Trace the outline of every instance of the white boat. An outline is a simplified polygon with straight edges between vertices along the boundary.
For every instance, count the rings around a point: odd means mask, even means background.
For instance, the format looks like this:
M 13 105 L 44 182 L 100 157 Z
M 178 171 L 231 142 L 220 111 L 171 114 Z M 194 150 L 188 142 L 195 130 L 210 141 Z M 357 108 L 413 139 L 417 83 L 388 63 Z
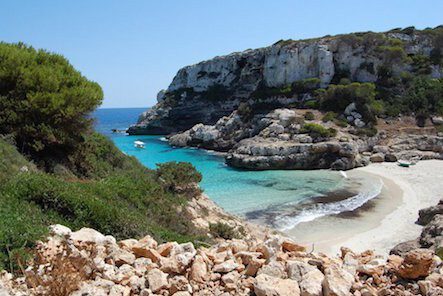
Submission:
M 145 148 L 145 143 L 141 141 L 137 141 L 139 140 L 135 141 L 134 142 L 134 147 L 139 148 L 143 148 L 141 149 Z

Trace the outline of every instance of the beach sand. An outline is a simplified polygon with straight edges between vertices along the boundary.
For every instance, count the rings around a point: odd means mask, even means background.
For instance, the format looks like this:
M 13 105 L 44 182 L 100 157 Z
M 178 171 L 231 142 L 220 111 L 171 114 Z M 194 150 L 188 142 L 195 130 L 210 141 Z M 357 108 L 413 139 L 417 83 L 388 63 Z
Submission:
M 372 177 L 381 178 L 384 184 L 381 194 L 367 203 L 363 207 L 351 212 L 319 218 L 309 222 L 300 223 L 296 227 L 284 232 L 298 242 L 304 244 L 318 252 L 323 252 L 329 255 L 338 254 L 341 246 L 348 247 L 355 251 L 373 250 L 380 254 L 388 254 L 390 249 L 398 243 L 417 238 L 421 231 L 421 226 L 414 224 L 418 217 L 418 210 L 429 206 L 436 205 L 443 196 L 443 161 L 437 160 L 426 160 L 408 168 L 399 167 L 396 163 L 390 163 L 370 164 L 369 166 L 352 170 L 347 173 L 350 178 L 363 177 Z

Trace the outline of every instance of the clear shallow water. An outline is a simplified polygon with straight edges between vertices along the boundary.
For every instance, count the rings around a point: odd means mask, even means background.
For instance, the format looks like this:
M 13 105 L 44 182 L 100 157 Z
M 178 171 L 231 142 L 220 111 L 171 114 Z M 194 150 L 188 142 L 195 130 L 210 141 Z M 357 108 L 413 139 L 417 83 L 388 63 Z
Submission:
M 242 215 L 250 219 L 264 222 L 284 230 L 292 227 L 301 222 L 309 221 L 328 214 L 335 214 L 360 207 L 365 202 L 379 194 L 381 189 L 381 183 L 373 180 L 369 182 L 363 178 L 356 178 L 344 179 L 339 172 L 325 170 L 305 171 L 244 171 L 231 168 L 225 165 L 224 158 L 216 153 L 190 148 L 174 148 L 168 145 L 162 137 L 156 136 L 130 136 L 111 132 L 112 128 L 123 129 L 134 123 L 138 117 L 145 109 L 136 108 L 132 109 L 100 109 L 93 115 L 97 118 L 96 130 L 110 137 L 121 150 L 129 155 L 135 156 L 140 162 L 150 168 L 155 168 L 157 163 L 172 161 L 182 161 L 191 162 L 203 175 L 201 186 L 207 195 L 227 211 L 235 214 Z M 332 200 L 326 201 L 331 192 L 340 191 L 349 195 L 349 190 L 355 190 L 348 199 L 342 200 L 336 197 Z M 146 149 L 135 148 L 133 143 L 136 139 L 146 143 Z

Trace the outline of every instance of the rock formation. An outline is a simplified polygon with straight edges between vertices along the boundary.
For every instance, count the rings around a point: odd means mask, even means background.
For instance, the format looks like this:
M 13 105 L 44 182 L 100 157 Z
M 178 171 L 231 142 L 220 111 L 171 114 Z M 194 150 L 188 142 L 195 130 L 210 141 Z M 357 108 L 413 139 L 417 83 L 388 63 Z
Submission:
M 176 146 L 191 146 L 227 152 L 226 163 L 232 166 L 254 170 L 277 169 L 312 169 L 329 168 L 344 170 L 364 165 L 370 162 L 393 161 L 400 159 L 416 159 L 443 158 L 443 135 L 433 130 L 425 134 L 406 131 L 400 134 L 389 135 L 381 129 L 379 135 L 373 127 L 376 121 L 373 117 L 370 122 L 366 112 L 355 100 L 346 104 L 334 120 L 322 120 L 323 114 L 310 110 L 315 116 L 304 123 L 303 114 L 309 106 L 317 104 L 316 91 L 323 91 L 331 84 L 337 84 L 343 79 L 349 82 L 369 82 L 380 83 L 388 66 L 391 77 L 417 74 L 414 57 L 430 59 L 439 48 L 434 38 L 436 28 L 427 31 L 409 30 L 395 30 L 384 33 L 359 33 L 296 41 L 280 41 L 268 47 L 231 54 L 182 68 L 167 89 L 159 92 L 157 104 L 140 116 L 138 123 L 128 129 L 128 134 L 169 134 L 169 144 Z M 428 66 L 429 77 L 440 78 L 443 73 L 441 64 L 435 62 Z M 437 127 L 442 123 L 441 117 L 433 116 L 430 122 Z M 321 128 L 329 129 L 329 133 Z
M 259 100 L 261 90 L 283 87 L 297 81 L 313 78 L 319 79 L 320 86 L 324 87 L 345 75 L 352 81 L 365 82 L 376 82 L 381 67 L 393 56 L 382 54 L 383 46 L 390 46 L 402 41 L 407 55 L 422 55 L 429 56 L 434 48 L 431 34 L 420 32 L 393 31 L 385 33 L 374 33 L 370 32 L 333 36 L 297 41 L 290 40 L 280 41 L 268 47 L 240 52 L 218 57 L 192 65 L 180 69 L 167 89 L 159 92 L 157 105 L 141 115 L 137 124 L 127 130 L 131 134 L 167 134 L 186 130 L 199 123 L 212 125 L 223 116 L 227 116 L 238 108 L 240 103 L 250 100 Z M 277 96 L 266 98 L 265 103 L 283 106 L 305 99 L 306 94 L 300 94 L 291 97 Z M 398 62 L 392 71 L 397 73 L 411 71 L 411 66 L 405 62 Z M 432 65 L 432 77 L 442 77 L 442 70 L 439 65 Z

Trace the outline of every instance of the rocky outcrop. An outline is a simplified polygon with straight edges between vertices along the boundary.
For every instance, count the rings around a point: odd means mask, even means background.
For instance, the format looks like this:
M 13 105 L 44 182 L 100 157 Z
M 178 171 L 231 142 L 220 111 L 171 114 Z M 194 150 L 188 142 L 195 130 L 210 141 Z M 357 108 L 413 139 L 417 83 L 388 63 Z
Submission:
M 149 236 L 139 239 L 128 239 L 118 242 L 113 237 L 103 235 L 91 229 L 84 228 L 74 232 L 65 227 L 59 225 L 52 227 L 52 234 L 43 242 L 37 243 L 35 256 L 22 275 L 16 278 L 5 272 L 0 273 L 0 295 L 69 295 L 73 296 L 128 295 L 173 295 L 177 296 L 192 295 L 260 295 L 264 296 L 287 295 L 319 296 L 356 295 L 438 295 L 430 293 L 443 291 L 442 262 L 431 250 L 418 249 L 408 252 L 403 256 L 390 255 L 387 260 L 368 251 L 358 254 L 343 247 L 341 257 L 328 257 L 322 254 L 310 253 L 296 243 L 277 235 L 269 235 L 263 239 L 235 240 L 223 240 L 212 246 L 196 248 L 192 243 L 158 242 Z M 147 251 L 140 252 L 141 247 Z
M 305 79 L 318 78 L 321 88 L 345 76 L 353 81 L 364 82 L 373 82 L 377 80 L 380 66 L 395 61 L 394 74 L 412 71 L 412 67 L 407 60 L 389 55 L 389 49 L 397 44 L 403 44 L 405 54 L 429 56 L 435 45 L 430 34 L 416 30 L 381 33 L 359 33 L 296 41 L 288 40 L 278 42 L 268 47 L 229 54 L 180 69 L 167 89 L 159 93 L 157 105 L 140 116 L 137 124 L 127 130 L 131 134 L 167 134 L 186 130 L 199 123 L 213 125 L 222 117 L 228 115 L 238 108 L 239 103 L 250 100 L 263 102 L 259 94 L 265 89 L 280 88 Z M 269 96 L 267 104 L 285 106 L 294 102 L 306 100 L 306 94 L 297 93 L 290 96 Z M 443 72 L 439 65 L 433 65 L 431 76 L 441 77 Z M 362 125 L 360 118 L 348 113 L 357 126 Z
M 403 255 L 410 251 L 414 249 L 420 248 L 424 248 L 433 250 L 440 253 L 443 241 L 443 224 L 442 201 L 440 201 L 438 205 L 419 210 L 419 217 L 416 223 L 420 225 L 424 226 L 422 230 L 421 235 L 416 239 L 398 244 L 391 250 L 391 254 Z

